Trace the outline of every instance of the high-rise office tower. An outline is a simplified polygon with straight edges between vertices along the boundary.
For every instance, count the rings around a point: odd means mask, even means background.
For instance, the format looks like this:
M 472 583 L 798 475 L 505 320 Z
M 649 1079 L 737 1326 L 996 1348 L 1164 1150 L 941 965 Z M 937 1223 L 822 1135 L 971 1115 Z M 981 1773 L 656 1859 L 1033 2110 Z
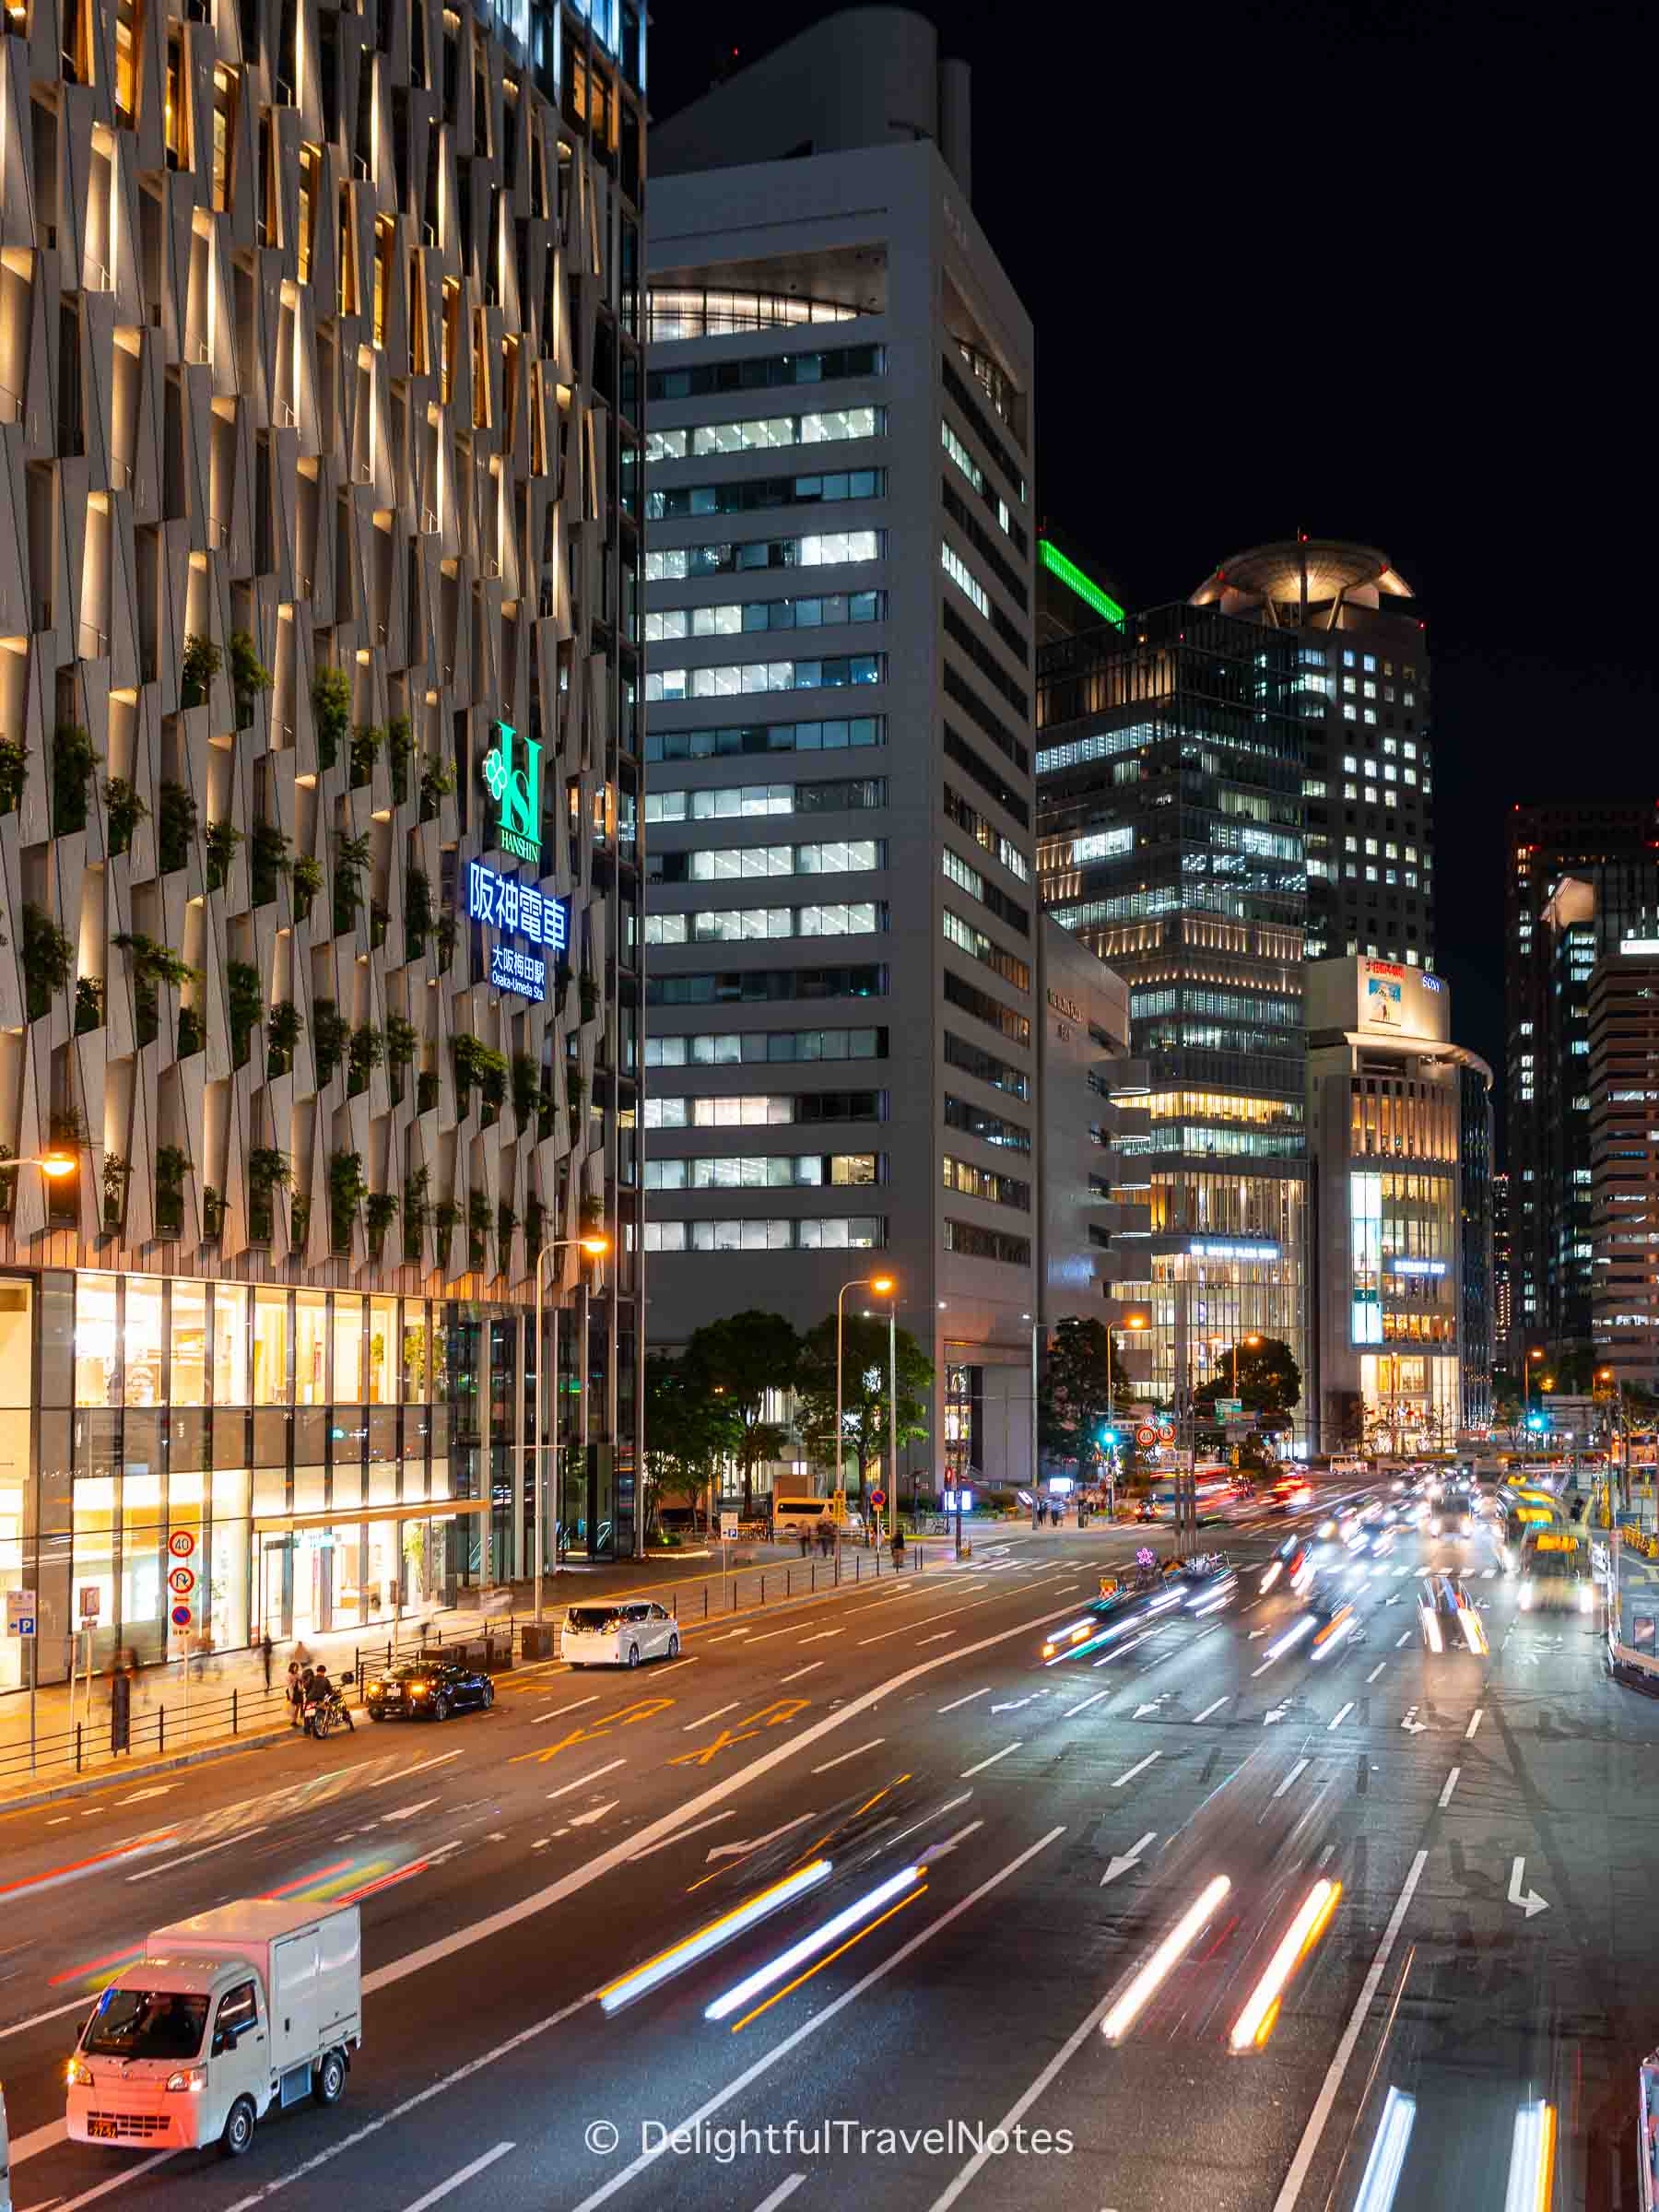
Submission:
M 1659 1141 L 1653 1130 L 1659 1100 L 1659 938 L 1627 939 L 1618 951 L 1597 959 L 1589 982 L 1587 1013 L 1590 1112 L 1590 1236 L 1592 1246 L 1591 1329 L 1595 1365 L 1611 1369 L 1614 1381 L 1653 1392 L 1659 1384 Z
M 808 1327 L 833 1312 L 841 1286 L 882 1272 L 898 1278 L 900 1317 L 934 1358 L 936 1396 L 916 1466 L 942 1469 L 941 1440 L 981 1436 L 997 1475 L 1028 1469 L 1030 1318 L 1037 1310 L 1036 897 L 1032 863 L 1032 337 L 1029 321 L 971 212 L 966 78 L 919 17 L 878 8 L 831 18 L 740 73 L 653 131 L 649 317 L 648 1227 L 654 1341 L 673 1346 L 710 1317 L 759 1305 Z
M 1590 1344 L 1592 1268 L 1588 985 L 1597 958 L 1616 953 L 1624 939 L 1659 936 L 1659 806 L 1653 802 L 1565 801 L 1515 806 L 1509 820 L 1506 878 L 1506 1160 L 1512 1261 L 1509 1364 L 1518 1369 L 1529 1348 Z
M 1119 1292 L 1151 1305 L 1151 1388 L 1167 1403 L 1182 1380 L 1202 1382 L 1242 1334 L 1279 1336 L 1304 1359 L 1304 1120 L 1301 973 L 1307 897 L 1303 833 L 1305 732 L 1298 712 L 1299 640 L 1256 621 L 1182 605 L 1056 637 L 1040 655 L 1039 878 L 1043 906 L 1129 982 L 1133 1053 L 1104 1069 L 1109 1089 L 1147 1109 L 1147 1134 L 1124 1139 L 1130 1160 L 1147 1169 L 1150 1241 L 1108 1254 Z
M 639 1418 L 639 1194 L 634 1147 L 640 883 L 632 863 L 641 700 L 636 608 L 643 127 L 643 0 L 443 11 L 392 0 L 366 13 L 248 0 L 239 6 L 90 6 L 8 40 L 0 118 L 6 194 L 0 424 L 10 498 L 0 585 L 0 1587 L 33 1591 L 41 1678 L 66 1674 L 87 1628 L 95 1665 L 383 1625 L 553 1551 L 532 1480 L 536 1272 L 547 1260 L 567 1413 L 559 1517 L 595 1547 L 632 1548 Z M 590 1221 L 612 1247 L 591 1269 L 574 1245 Z M 0 1691 L 17 1686 L 21 1642 L 0 1639 Z
M 1512 1312 L 1512 1246 L 1510 1219 L 1510 1176 L 1506 1170 L 1493 1175 L 1493 1361 L 1500 1365 L 1508 1359 Z
M 1308 915 L 1307 955 L 1311 959 L 1356 955 L 1428 968 L 1434 966 L 1433 773 L 1429 665 L 1423 620 L 1410 587 L 1384 553 L 1364 545 L 1300 536 L 1237 553 L 1218 567 L 1194 594 L 1191 604 L 1265 624 L 1293 646 L 1298 677 L 1294 704 L 1306 744 Z

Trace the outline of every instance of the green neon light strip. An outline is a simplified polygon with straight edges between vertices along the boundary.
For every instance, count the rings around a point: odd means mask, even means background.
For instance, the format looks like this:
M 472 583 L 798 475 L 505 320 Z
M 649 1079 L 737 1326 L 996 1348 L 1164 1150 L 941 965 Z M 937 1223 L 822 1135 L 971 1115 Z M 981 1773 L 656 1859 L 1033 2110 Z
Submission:
M 1040 538 L 1039 548 L 1040 558 L 1043 565 L 1108 621 L 1122 629 L 1125 621 L 1125 610 L 1090 579 L 1050 541 Z

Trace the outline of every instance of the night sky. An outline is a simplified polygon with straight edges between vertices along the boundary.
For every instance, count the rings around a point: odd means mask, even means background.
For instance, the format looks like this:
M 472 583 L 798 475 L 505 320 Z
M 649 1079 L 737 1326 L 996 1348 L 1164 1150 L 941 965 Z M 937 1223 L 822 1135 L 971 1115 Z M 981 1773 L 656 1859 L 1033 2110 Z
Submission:
M 1435 680 L 1440 967 L 1453 984 L 1455 1035 L 1501 1067 L 1503 816 L 1517 798 L 1644 794 L 1659 706 L 1640 530 L 1653 488 L 1649 215 L 1653 35 L 1634 10 L 1517 5 L 1499 8 L 1195 4 L 1131 12 L 1089 5 L 1024 8 L 964 1 L 922 8 L 974 70 L 974 206 L 1037 326 L 1039 509 L 1142 606 L 1185 594 L 1226 555 L 1300 528 L 1382 546 L 1415 589 L 1426 617 Z M 668 115 L 708 85 L 734 47 L 750 60 L 835 7 L 793 0 L 658 0 L 649 62 L 653 112 Z

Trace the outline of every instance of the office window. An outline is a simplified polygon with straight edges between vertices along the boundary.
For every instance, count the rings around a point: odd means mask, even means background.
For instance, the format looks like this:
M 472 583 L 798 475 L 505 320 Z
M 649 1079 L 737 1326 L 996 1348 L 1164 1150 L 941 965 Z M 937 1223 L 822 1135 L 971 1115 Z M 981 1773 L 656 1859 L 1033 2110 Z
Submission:
M 219 1283 L 213 1286 L 212 1305 L 214 1400 L 215 1407 L 248 1405 L 248 1329 L 249 1292 L 246 1288 Z
M 866 406 L 804 414 L 756 418 L 677 429 L 647 432 L 646 464 L 708 454 L 717 455 L 865 438 L 886 433 L 886 407 Z
M 75 1287 L 75 1404 L 79 1406 L 110 1406 L 119 1405 L 118 1278 L 112 1275 L 98 1275 L 83 1272 L 76 1277 Z
M 719 664 L 699 668 L 669 667 L 647 672 L 645 695 L 648 703 L 699 698 L 731 697 L 811 688 L 874 685 L 886 680 L 886 654 L 871 653 L 802 660 L 793 659 Z
M 794 567 L 813 567 L 875 560 L 886 555 L 886 533 L 876 530 L 848 530 L 837 532 L 806 534 L 792 538 L 729 541 L 686 547 L 648 548 L 645 560 L 646 582 L 684 580 L 712 575 Z

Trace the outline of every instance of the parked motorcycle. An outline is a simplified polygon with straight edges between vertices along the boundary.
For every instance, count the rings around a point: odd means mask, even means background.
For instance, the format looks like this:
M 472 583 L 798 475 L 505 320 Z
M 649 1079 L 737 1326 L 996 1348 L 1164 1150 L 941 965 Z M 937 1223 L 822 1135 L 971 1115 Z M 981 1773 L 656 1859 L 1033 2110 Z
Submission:
M 355 1733 L 355 1724 L 343 1692 L 352 1684 L 354 1677 L 348 1672 L 336 1682 L 330 1682 L 320 1698 L 314 1696 L 306 1702 L 303 1711 L 304 1732 L 319 1741 L 343 1724 L 349 1732 Z

